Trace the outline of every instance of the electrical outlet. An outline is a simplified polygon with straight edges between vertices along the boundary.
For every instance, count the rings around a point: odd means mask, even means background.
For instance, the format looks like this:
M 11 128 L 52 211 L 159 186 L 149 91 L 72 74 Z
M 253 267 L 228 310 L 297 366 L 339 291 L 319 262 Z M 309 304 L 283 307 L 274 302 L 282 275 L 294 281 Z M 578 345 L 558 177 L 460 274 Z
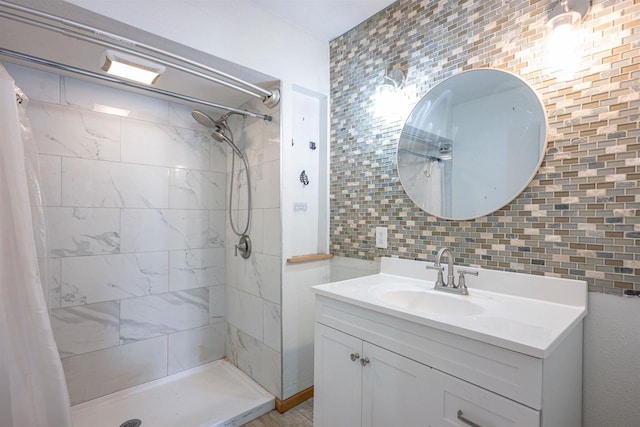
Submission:
M 387 227 L 376 227 L 376 247 L 379 248 L 387 248 Z

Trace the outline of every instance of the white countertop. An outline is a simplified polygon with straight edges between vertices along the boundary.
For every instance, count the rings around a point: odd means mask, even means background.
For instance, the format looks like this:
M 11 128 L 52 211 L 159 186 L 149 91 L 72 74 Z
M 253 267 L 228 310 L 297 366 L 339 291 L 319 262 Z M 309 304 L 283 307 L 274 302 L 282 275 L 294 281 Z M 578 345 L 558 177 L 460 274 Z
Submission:
M 470 295 L 464 296 L 434 290 L 435 272 L 424 270 L 425 262 L 391 259 L 386 262 L 383 258 L 382 270 L 379 274 L 312 287 L 315 294 L 352 304 L 386 314 L 539 358 L 546 358 L 555 347 L 587 314 L 587 291 L 586 282 L 480 269 L 478 277 L 470 276 L 466 279 Z M 425 291 L 472 303 L 481 308 L 478 313 L 467 315 L 453 315 L 408 309 L 386 302 L 380 298 L 381 294 L 393 290 Z M 425 276 L 425 280 L 417 279 L 417 275 Z

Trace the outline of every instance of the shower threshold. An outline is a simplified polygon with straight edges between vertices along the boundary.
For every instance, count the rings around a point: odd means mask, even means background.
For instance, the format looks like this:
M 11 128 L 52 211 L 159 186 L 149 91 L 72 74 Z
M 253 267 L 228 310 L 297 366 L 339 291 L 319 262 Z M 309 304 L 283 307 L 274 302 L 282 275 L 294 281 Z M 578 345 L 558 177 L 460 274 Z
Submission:
M 273 409 L 275 405 L 274 397 L 263 389 L 245 374 L 226 360 L 220 360 L 144 384 L 107 395 L 72 407 L 74 427 L 117 427 L 129 420 L 142 420 L 141 427 L 234 427 L 242 425 Z

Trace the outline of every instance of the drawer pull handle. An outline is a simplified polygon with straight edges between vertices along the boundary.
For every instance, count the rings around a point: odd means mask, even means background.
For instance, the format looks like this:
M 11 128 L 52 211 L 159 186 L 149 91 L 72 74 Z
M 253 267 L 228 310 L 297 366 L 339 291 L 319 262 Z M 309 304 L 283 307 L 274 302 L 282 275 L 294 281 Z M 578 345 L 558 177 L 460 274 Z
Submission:
M 364 358 L 360 360 L 360 362 L 363 367 L 367 365 L 370 362 L 368 358 Z
M 350 356 L 351 361 L 355 361 L 360 358 L 360 355 L 357 353 L 351 353 Z
M 464 423 L 472 427 L 482 427 L 482 426 L 470 420 L 464 416 L 462 410 L 458 410 L 457 414 L 457 418 Z

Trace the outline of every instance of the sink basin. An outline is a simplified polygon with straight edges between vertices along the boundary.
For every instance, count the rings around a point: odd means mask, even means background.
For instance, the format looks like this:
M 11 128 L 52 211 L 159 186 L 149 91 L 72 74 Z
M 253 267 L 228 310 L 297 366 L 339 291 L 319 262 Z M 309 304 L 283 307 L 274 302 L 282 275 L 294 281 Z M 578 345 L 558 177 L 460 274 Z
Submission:
M 386 303 L 411 310 L 441 315 L 465 316 L 481 314 L 484 310 L 481 306 L 465 300 L 466 296 L 455 296 L 442 293 L 420 291 L 416 290 L 395 290 L 384 292 L 380 294 L 379 298 Z

